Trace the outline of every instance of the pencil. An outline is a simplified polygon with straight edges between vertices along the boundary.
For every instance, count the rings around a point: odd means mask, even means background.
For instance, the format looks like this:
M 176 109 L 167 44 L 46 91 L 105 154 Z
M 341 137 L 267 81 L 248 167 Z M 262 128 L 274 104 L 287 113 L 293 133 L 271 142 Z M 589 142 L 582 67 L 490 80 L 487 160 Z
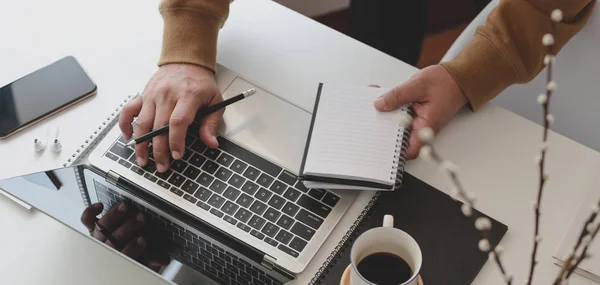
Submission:
M 255 94 L 256 90 L 252 88 L 224 101 L 200 110 L 196 114 L 196 119 L 198 119 L 221 109 L 236 102 L 251 96 Z M 160 128 L 152 131 L 140 137 L 129 142 L 126 146 L 135 146 L 135 145 L 149 140 L 155 137 L 168 132 L 169 130 L 169 125 Z

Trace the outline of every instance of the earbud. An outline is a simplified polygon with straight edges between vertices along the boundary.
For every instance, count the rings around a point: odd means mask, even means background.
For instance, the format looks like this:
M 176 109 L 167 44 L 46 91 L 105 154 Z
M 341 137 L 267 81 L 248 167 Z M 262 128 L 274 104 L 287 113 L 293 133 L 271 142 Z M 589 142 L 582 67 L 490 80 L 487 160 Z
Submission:
M 37 153 L 41 152 L 46 148 L 46 144 L 41 140 L 39 139 L 35 139 L 34 142 L 34 148 Z
M 59 140 L 56 138 L 55 140 L 54 138 L 51 148 L 54 153 L 58 153 L 62 150 L 62 146 Z

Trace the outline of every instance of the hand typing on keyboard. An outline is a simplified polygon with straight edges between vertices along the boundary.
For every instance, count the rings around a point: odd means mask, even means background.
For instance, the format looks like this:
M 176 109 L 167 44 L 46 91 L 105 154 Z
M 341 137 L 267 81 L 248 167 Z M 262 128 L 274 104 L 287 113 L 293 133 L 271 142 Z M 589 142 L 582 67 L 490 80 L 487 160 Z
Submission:
M 152 142 L 153 154 L 157 170 L 161 172 L 168 171 L 170 162 L 169 149 L 175 161 L 184 157 L 186 133 L 188 128 L 193 121 L 198 109 L 221 102 L 222 97 L 216 84 L 213 72 L 206 68 L 190 64 L 167 64 L 160 67 L 148 83 L 142 94 L 124 107 L 120 117 L 119 125 L 126 139 L 130 139 L 133 132 L 135 139 L 147 133 L 152 129 L 156 129 L 169 124 L 170 128 L 168 135 L 163 135 L 153 138 Z M 224 110 L 212 113 L 203 118 L 199 131 L 199 136 L 203 143 L 212 148 L 218 147 L 218 142 L 216 138 L 217 129 Z M 145 142 L 136 145 L 137 164 L 145 167 L 149 160 L 149 143 Z M 136 116 L 134 131 L 131 124 Z
M 91 236 L 120 251 L 131 258 L 140 262 L 154 271 L 158 271 L 162 266 L 166 266 L 169 262 L 169 258 L 162 250 L 156 235 L 149 232 L 146 216 L 135 208 L 123 202 L 117 204 L 104 214 L 102 218 L 98 220 L 97 216 L 103 211 L 104 207 L 103 203 L 96 203 L 85 209 L 81 217 L 81 221 L 90 232 Z M 116 246 L 111 240 L 117 243 Z M 108 231 L 103 233 L 103 230 Z

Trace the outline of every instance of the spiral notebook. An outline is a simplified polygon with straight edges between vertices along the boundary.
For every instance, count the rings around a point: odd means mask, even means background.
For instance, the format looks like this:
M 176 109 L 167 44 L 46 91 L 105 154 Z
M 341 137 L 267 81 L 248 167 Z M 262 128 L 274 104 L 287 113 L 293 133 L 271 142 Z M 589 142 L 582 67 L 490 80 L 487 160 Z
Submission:
M 408 145 L 409 129 L 399 125 L 400 116 L 410 112 L 410 104 L 391 112 L 379 112 L 372 106 L 375 100 L 390 89 L 362 86 L 353 86 L 325 83 L 321 83 L 319 86 L 299 177 L 307 188 L 369 190 L 392 190 L 400 188 L 404 166 L 406 149 Z
M 115 104 L 115 109 L 111 110 L 107 113 L 107 117 L 103 120 L 99 126 L 95 127 L 88 137 L 82 143 L 78 149 L 63 163 L 63 167 L 67 167 L 80 164 L 87 162 L 88 156 L 113 127 L 117 124 L 121 110 L 128 102 L 140 94 L 135 95 L 129 95 L 124 97 L 123 100 Z M 84 183 L 80 180 L 83 175 L 82 173 L 76 173 L 76 178 L 78 179 L 78 183 L 80 187 L 80 191 L 86 207 L 90 205 L 90 199 Z

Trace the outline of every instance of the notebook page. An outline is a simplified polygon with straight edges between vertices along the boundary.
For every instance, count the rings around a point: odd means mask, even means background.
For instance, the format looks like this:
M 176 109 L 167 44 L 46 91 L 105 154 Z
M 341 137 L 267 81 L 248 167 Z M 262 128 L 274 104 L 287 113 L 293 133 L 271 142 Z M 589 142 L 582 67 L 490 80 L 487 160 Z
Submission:
M 323 84 L 313 127 L 311 139 L 305 164 L 304 173 L 311 174 L 333 176 L 392 184 L 391 173 L 395 160 L 394 156 L 398 144 L 396 140 L 400 128 L 398 118 L 400 110 L 391 112 L 378 112 L 373 105 L 373 101 L 390 89 L 361 86 L 350 86 L 327 83 Z

